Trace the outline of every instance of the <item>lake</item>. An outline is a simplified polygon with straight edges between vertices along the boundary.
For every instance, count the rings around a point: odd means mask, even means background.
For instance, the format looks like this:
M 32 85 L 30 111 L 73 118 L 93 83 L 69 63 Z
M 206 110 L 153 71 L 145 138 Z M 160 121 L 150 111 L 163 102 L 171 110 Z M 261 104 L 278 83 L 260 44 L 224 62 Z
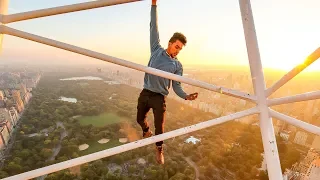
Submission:
M 60 97 L 59 101 L 60 100 L 68 102 L 75 103 L 77 102 L 77 99 L 75 98 L 71 98 L 63 97 L 64 96 Z
M 98 77 L 89 76 L 85 76 L 83 77 L 74 77 L 70 78 L 60 79 L 61 80 L 104 80 L 102 78 Z

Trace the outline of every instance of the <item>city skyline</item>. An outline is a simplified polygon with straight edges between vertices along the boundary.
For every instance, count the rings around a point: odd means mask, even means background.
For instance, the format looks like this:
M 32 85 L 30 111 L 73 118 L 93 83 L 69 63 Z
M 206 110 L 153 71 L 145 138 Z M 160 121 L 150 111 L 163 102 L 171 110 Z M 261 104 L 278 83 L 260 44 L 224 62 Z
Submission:
M 150 8 L 151 0 L 119 5 L 72 13 L 47 17 L 8 24 L 8 26 L 31 33 L 71 44 L 141 64 L 146 65 L 149 59 L 149 46 L 148 42 L 149 34 Z M 239 7 L 238 2 L 215 2 L 203 0 L 199 3 L 175 0 L 170 2 L 158 1 L 158 17 L 161 45 L 166 46 L 166 42 L 175 31 L 183 32 L 188 37 L 188 43 L 179 56 L 180 61 L 187 67 L 193 64 L 207 65 L 235 65 L 248 66 L 247 54 L 245 44 Z M 319 38 L 316 34 L 320 28 L 315 26 L 315 20 L 316 8 L 320 3 L 314 0 L 304 2 L 292 1 L 286 1 L 278 2 L 274 1 L 259 3 L 253 1 L 252 5 L 262 61 L 264 68 L 272 68 L 286 70 L 290 70 L 296 65 L 303 62 L 306 57 L 318 47 Z M 3 45 L 2 56 L 3 60 L 21 59 L 32 62 L 61 61 L 72 63 L 101 63 L 101 61 L 40 44 L 10 36 L 5 36 Z M 10 0 L 9 5 L 9 14 L 82 2 L 87 2 L 80 0 L 71 0 L 67 2 L 43 2 L 36 0 L 26 3 Z M 305 70 L 318 70 L 320 64 L 316 62 Z M 190 11 L 195 12 L 190 16 Z

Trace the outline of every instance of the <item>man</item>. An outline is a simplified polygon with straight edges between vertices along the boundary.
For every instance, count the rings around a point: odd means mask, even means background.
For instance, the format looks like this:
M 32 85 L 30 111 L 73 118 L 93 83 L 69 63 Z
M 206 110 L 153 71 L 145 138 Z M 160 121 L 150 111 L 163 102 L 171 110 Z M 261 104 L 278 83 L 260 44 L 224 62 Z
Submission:
M 171 80 L 161 77 L 146 73 L 145 72 L 144 83 L 144 88 L 141 92 L 138 99 L 137 112 L 137 121 L 140 125 L 143 131 L 143 137 L 146 138 L 151 137 L 153 134 L 148 125 L 146 118 L 148 113 L 151 108 L 153 109 L 155 130 L 155 135 L 162 134 L 164 131 L 164 124 L 166 108 L 166 96 L 169 94 L 168 89 L 170 88 Z M 149 61 L 148 66 L 154 68 L 179 75 L 183 75 L 183 69 L 182 64 L 178 61 L 177 56 L 182 48 L 186 45 L 187 41 L 185 36 L 180 33 L 176 33 L 170 38 L 167 49 L 161 48 L 159 37 L 157 19 L 157 0 L 152 0 L 151 11 L 150 34 L 150 40 L 151 56 Z M 172 81 L 172 86 L 175 93 L 181 98 L 188 100 L 195 100 L 199 93 L 195 93 L 187 95 L 182 89 L 180 82 Z M 156 142 L 156 159 L 159 164 L 164 164 L 163 147 L 162 148 L 163 141 L 159 141 L 161 142 Z

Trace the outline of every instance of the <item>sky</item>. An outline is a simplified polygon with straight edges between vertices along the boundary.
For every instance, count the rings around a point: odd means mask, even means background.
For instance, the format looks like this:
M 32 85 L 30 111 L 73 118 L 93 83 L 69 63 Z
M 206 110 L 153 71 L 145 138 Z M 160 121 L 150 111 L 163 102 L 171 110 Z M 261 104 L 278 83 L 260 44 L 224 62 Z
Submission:
M 150 56 L 149 45 L 149 29 L 151 0 L 137 2 L 94 9 L 11 23 L 6 25 L 13 28 L 60 41 L 137 63 L 147 65 Z M 249 66 L 239 5 L 239 1 L 187 0 L 158 0 L 158 21 L 161 45 L 166 47 L 169 39 L 174 32 L 181 32 L 186 35 L 188 42 L 177 58 L 187 67 L 195 64 L 208 65 L 238 65 Z M 253 0 L 251 2 L 253 11 L 261 58 L 263 67 L 286 70 L 290 70 L 296 65 L 303 62 L 308 55 L 319 47 L 320 37 L 320 26 L 317 22 L 320 14 L 319 10 L 320 0 L 271 0 L 267 1 Z M 103 63 L 98 60 L 19 38 L 5 35 L 0 59 L 8 61 L 20 60 L 30 63 L 35 62 L 52 63 L 60 61 L 68 63 Z M 9 0 L 9 14 L 78 3 L 87 2 L 84 0 L 30 0 L 26 1 L 16 0 Z M 315 70 L 320 69 L 320 62 L 315 62 L 306 70 Z

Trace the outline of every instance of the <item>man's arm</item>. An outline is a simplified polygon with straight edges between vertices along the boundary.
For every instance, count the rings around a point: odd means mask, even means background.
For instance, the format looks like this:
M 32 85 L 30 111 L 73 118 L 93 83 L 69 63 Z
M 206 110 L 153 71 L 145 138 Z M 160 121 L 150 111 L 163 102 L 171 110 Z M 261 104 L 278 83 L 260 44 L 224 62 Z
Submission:
M 181 86 L 181 82 L 176 81 L 172 80 L 172 86 L 174 91 L 177 95 L 183 99 L 186 99 L 187 95 L 183 90 Z M 182 76 L 183 72 L 182 68 L 178 70 L 175 74 Z
M 150 30 L 150 44 L 151 52 L 153 52 L 157 50 L 160 46 L 160 42 L 158 29 L 157 14 L 157 0 L 152 0 L 151 13 Z
M 183 90 L 181 84 L 181 82 L 176 81 L 172 80 L 172 84 L 174 92 L 180 97 L 183 99 L 188 100 L 194 100 L 198 97 L 198 93 L 194 93 L 187 95 Z M 183 71 L 182 64 L 181 67 L 174 73 L 181 76 L 183 75 Z

